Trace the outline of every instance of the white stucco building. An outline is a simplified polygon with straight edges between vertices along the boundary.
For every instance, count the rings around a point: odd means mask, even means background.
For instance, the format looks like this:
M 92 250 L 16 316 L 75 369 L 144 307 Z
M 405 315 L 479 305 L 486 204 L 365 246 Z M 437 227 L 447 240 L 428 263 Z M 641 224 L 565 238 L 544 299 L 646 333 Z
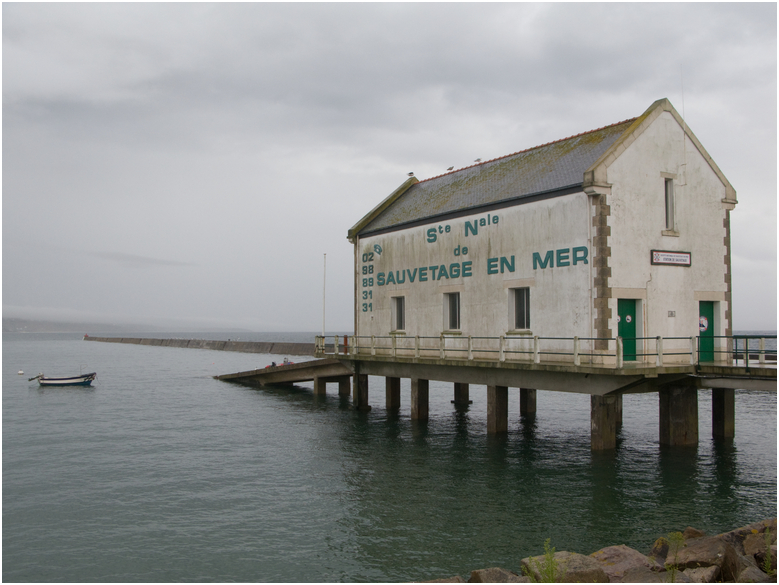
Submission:
M 591 361 L 600 353 L 613 353 L 618 335 L 623 338 L 625 362 L 654 361 L 658 336 L 664 338 L 666 363 L 689 360 L 691 355 L 672 356 L 674 347 L 689 348 L 689 338 L 701 336 L 697 359 L 710 362 L 724 343 L 716 338 L 732 334 L 729 213 L 737 203 L 735 190 L 668 100 L 660 99 L 638 117 L 421 181 L 413 176 L 362 219 L 347 233 L 355 252 L 355 332 L 358 337 L 373 336 L 407 344 L 409 339 L 443 337 L 452 348 L 462 347 L 464 338 L 504 338 L 507 350 L 523 351 L 536 335 L 547 339 L 544 347 L 570 353 L 570 338 L 578 337 Z

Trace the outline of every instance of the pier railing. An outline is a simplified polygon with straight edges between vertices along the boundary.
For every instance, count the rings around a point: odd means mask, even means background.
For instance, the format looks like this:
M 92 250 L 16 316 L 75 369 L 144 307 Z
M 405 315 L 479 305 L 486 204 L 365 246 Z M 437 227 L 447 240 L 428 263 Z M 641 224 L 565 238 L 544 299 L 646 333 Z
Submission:
M 442 334 L 436 337 L 396 335 L 378 336 L 316 336 L 316 355 L 373 356 L 396 358 L 422 358 L 426 359 L 546 364 L 591 365 L 616 368 L 633 367 L 691 365 L 707 362 L 752 367 L 769 366 L 776 367 L 776 336 L 750 336 L 744 335 L 712 337 L 649 337 L 627 338 L 547 337 L 526 335 L 489 337 Z M 773 340 L 773 349 L 766 349 L 766 340 Z
M 698 354 L 700 363 L 713 362 L 718 362 L 726 360 L 733 360 L 733 362 L 744 366 L 747 370 L 751 367 L 760 367 L 770 363 L 776 364 L 777 360 L 776 336 L 750 335 L 734 335 L 729 337 L 719 336 L 714 338 L 714 348 L 705 347 L 706 338 L 698 337 Z M 766 340 L 773 340 L 773 348 L 766 349 Z

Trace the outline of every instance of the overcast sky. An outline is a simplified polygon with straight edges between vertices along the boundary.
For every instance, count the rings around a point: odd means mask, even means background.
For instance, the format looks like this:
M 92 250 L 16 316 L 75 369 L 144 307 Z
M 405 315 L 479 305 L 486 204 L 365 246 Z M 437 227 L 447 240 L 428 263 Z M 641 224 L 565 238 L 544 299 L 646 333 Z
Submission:
M 638 116 L 659 98 L 668 97 L 738 192 L 739 203 L 732 215 L 734 328 L 776 329 L 777 171 L 777 4 L 85 4 L 3 3 L 3 315 L 7 317 L 246 328 L 259 331 L 319 331 L 322 325 L 323 254 L 327 254 L 327 330 L 352 331 L 352 249 L 346 231 L 414 172 L 422 180 L 461 167 Z

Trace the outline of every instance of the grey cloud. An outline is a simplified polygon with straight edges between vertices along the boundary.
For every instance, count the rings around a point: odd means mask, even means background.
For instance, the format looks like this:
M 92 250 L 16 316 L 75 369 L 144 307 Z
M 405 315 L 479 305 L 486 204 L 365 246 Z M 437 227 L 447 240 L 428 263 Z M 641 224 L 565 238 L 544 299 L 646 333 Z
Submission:
M 101 252 L 88 252 L 89 255 L 116 263 L 126 267 L 140 268 L 151 267 L 181 267 L 192 266 L 193 263 L 147 257 L 139 255 L 115 252 Z
M 5 3 L 3 9 L 3 302 L 86 311 L 133 311 L 138 315 L 217 319 L 260 328 L 286 320 L 293 329 L 321 323 L 321 257 L 328 252 L 328 320 L 348 329 L 352 319 L 351 253 L 345 231 L 403 181 L 409 170 L 424 178 L 480 158 L 489 159 L 641 114 L 656 98 L 669 97 L 740 194 L 732 219 L 735 261 L 748 257 L 775 268 L 760 281 L 750 268 L 744 281 L 734 280 L 735 315 L 746 316 L 755 301 L 740 290 L 761 291 L 765 305 L 776 306 L 776 4 L 526 4 L 70 3 Z M 96 274 L 92 288 L 63 284 L 56 299 L 28 285 L 42 269 L 66 279 L 85 264 Z M 161 286 L 134 282 L 135 267 L 155 268 Z M 32 221 L 36 240 L 47 252 L 28 246 Z
M 382 5 L 265 5 L 243 4 L 221 8 L 209 4 L 194 12 L 186 5 L 150 8 L 146 12 L 178 20 L 172 40 L 140 18 L 143 8 L 126 10 L 135 15 L 116 37 L 92 32 L 103 48 L 85 88 L 70 88 L 68 100 L 54 87 L 52 93 L 34 93 L 42 110 L 50 109 L 47 124 L 71 120 L 60 109 L 71 109 L 71 116 L 94 116 L 93 123 L 68 131 L 93 132 L 107 140 L 118 134 L 157 144 L 167 141 L 206 148 L 201 137 L 214 134 L 233 137 L 266 133 L 285 144 L 303 133 L 328 143 L 334 138 L 347 142 L 368 133 L 396 128 L 398 124 L 418 126 L 445 115 L 454 118 L 466 109 L 473 115 L 500 107 L 509 99 L 521 103 L 539 95 L 552 100 L 564 93 L 575 92 L 582 102 L 590 102 L 627 85 L 638 86 L 656 96 L 657 82 L 679 89 L 682 69 L 687 63 L 688 87 L 694 91 L 700 59 L 718 63 L 733 51 L 718 42 L 726 25 L 737 38 L 749 32 L 752 44 L 770 36 L 763 26 L 739 26 L 751 12 L 693 6 L 660 8 L 649 5 L 499 5 L 488 9 L 472 5 L 449 5 L 445 11 L 432 6 L 389 8 Z M 64 25 L 82 30 L 89 21 L 65 12 Z M 18 88 L 12 71 L 5 80 L 11 108 Z M 732 87 L 743 82 L 707 73 L 705 78 Z M 430 93 L 438 94 L 437 112 L 430 111 Z M 706 15 L 707 27 L 689 26 Z M 94 102 L 107 91 L 116 99 Z M 771 58 L 761 70 L 776 65 Z M 32 45 L 39 37 L 30 37 L 25 45 Z M 118 76 L 113 68 L 129 69 Z M 734 70 L 747 71 L 747 63 Z

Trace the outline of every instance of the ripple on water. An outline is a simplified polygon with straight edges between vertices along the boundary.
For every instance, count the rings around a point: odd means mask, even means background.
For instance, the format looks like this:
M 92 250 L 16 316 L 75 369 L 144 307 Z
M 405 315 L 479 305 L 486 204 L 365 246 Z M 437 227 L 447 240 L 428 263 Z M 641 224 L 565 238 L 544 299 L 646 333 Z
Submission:
M 352 412 L 331 386 L 327 398 L 313 397 L 310 387 L 257 390 L 215 381 L 210 375 L 261 367 L 280 357 L 86 342 L 75 339 L 4 338 L 3 419 L 3 579 L 13 581 L 406 581 L 469 573 L 471 569 L 497 565 L 518 571 L 521 557 L 541 552 L 547 537 L 556 548 L 588 552 L 619 542 L 645 551 L 659 535 L 691 525 L 714 533 L 776 514 L 776 395 L 737 391 L 736 439 L 728 445 L 710 440 L 710 391 L 699 392 L 700 444 L 694 449 L 662 449 L 657 442 L 657 395 L 629 395 L 624 398 L 623 426 L 615 453 L 591 453 L 589 445 L 589 397 L 539 391 L 537 416 L 521 420 L 516 389 L 509 392 L 509 433 L 499 438 L 486 435 L 486 387 L 471 386 L 472 405 L 466 411 L 453 410 L 451 385 L 431 382 L 429 423 L 421 425 L 410 419 L 410 386 L 402 381 L 400 414 L 389 417 L 383 407 L 383 379 L 371 378 L 371 413 Z M 42 364 L 65 371 L 82 362 L 100 373 L 93 389 L 47 390 L 25 382 L 15 372 L 39 370 Z

